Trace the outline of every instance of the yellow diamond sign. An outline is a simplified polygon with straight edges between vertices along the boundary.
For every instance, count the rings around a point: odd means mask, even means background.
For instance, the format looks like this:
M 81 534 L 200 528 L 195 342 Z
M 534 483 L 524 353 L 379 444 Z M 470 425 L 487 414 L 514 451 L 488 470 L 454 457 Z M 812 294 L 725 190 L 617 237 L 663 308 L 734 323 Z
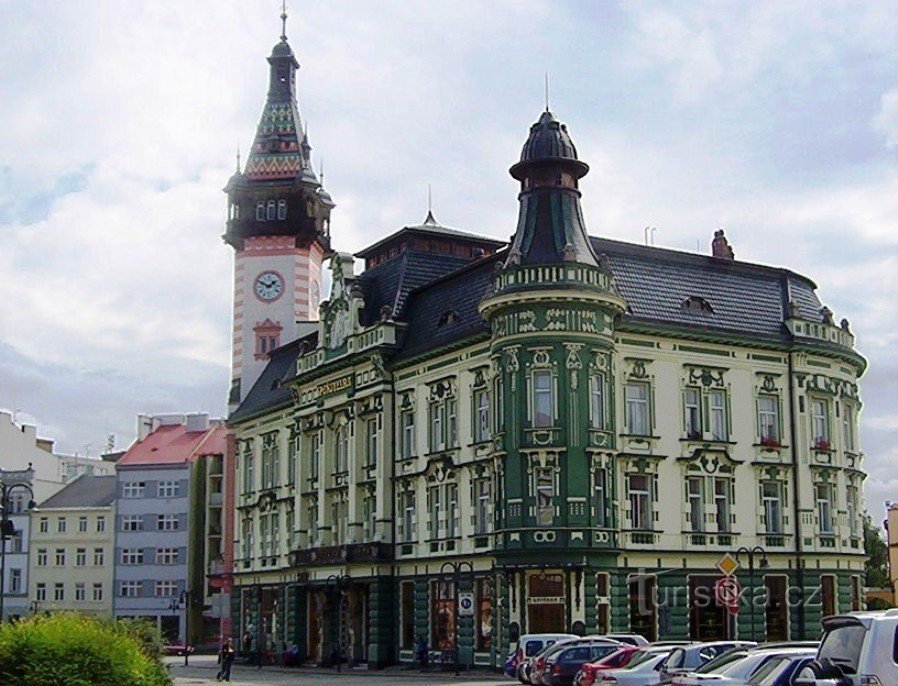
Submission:
M 729 576 L 733 574 L 740 566 L 738 562 L 730 553 L 726 553 L 716 564 L 717 567 L 724 575 Z

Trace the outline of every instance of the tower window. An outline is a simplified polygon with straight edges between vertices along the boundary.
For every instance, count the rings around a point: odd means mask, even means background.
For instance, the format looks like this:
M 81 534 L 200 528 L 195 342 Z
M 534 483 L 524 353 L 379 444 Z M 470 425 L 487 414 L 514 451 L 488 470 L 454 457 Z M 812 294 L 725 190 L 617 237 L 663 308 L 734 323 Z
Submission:
M 282 199 L 278 201 L 277 210 L 277 217 L 280 221 L 286 219 L 287 215 L 287 206 L 286 201 Z
M 274 200 L 269 200 L 267 203 L 266 219 L 270 221 L 275 219 L 276 215 L 276 204 Z
M 265 210 L 264 203 L 258 202 L 256 208 L 256 221 L 264 221 L 265 217 Z
M 280 334 L 283 328 L 277 323 L 267 319 L 263 322 L 254 327 L 255 339 L 255 359 L 262 359 L 266 358 L 270 352 L 280 346 Z

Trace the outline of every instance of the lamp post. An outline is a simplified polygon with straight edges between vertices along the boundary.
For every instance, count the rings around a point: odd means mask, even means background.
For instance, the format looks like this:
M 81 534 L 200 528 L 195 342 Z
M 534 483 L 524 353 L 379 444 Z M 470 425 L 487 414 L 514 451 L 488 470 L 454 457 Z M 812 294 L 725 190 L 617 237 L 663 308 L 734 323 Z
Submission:
M 329 593 L 333 594 L 336 599 L 337 633 L 336 648 L 337 648 L 336 665 L 337 671 L 341 672 L 342 646 L 342 596 L 347 593 L 352 584 L 352 580 L 350 576 L 346 574 L 332 574 L 327 577 L 326 584 Z
M 32 600 L 29 606 L 29 610 L 32 615 L 37 615 L 40 610 L 40 601 L 36 599 Z
M 196 597 L 196 593 L 188 589 L 182 590 L 177 600 L 173 599 L 170 604 L 170 608 L 176 611 L 182 604 L 184 608 L 184 620 L 185 624 L 184 635 L 184 665 L 188 667 L 188 661 L 190 649 L 189 640 L 189 627 L 190 607 Z
M 15 535 L 15 529 L 14 524 L 9 518 L 11 507 L 11 498 L 14 491 L 20 489 L 28 493 L 29 497 L 28 510 L 35 507 L 33 490 L 31 486 L 34 475 L 34 471 L 29 462 L 29 466 L 26 470 L 8 471 L 0 468 L 0 624 L 2 624 L 4 616 L 6 541 Z
M 459 660 L 459 596 L 461 576 L 464 568 L 467 568 L 467 572 L 473 574 L 473 567 L 471 563 L 467 561 L 453 562 L 455 561 L 447 561 L 441 565 L 439 573 L 439 583 L 442 588 L 447 576 L 451 576 L 453 587 L 453 603 L 454 611 L 453 616 L 455 625 L 454 636 L 454 650 L 455 676 L 459 676 L 460 671 Z M 447 570 L 451 570 L 451 575 L 447 574 Z
M 765 569 L 769 566 L 766 550 L 762 547 L 757 545 L 751 548 L 744 546 L 740 547 L 735 551 L 734 556 L 737 562 L 739 562 L 739 554 L 746 554 L 748 557 L 749 569 L 749 589 L 750 593 L 749 600 L 751 631 L 750 641 L 755 639 L 755 620 L 754 601 L 753 597 L 754 593 L 754 580 L 755 556 L 760 554 L 759 567 Z

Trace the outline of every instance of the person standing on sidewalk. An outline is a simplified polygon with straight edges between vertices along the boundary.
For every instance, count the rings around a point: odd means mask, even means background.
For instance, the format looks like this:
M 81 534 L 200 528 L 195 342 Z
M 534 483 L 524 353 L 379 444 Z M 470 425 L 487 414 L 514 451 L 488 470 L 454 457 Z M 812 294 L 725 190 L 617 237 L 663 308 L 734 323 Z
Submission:
M 427 670 L 429 661 L 429 647 L 428 642 L 425 636 L 421 634 L 418 641 L 417 648 L 417 655 L 421 671 L 423 672 Z
M 217 681 L 226 681 L 230 682 L 231 676 L 231 670 L 235 656 L 235 650 L 233 644 L 232 639 L 228 638 L 221 649 L 221 668 L 217 676 Z

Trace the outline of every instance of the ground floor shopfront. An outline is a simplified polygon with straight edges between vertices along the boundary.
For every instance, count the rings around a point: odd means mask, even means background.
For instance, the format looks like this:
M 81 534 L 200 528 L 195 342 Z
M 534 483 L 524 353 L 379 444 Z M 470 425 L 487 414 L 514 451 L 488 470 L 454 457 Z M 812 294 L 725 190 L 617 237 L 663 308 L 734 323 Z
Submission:
M 800 575 L 784 560 L 771 559 L 767 567 L 736 573 L 743 594 L 736 614 L 715 594 L 715 584 L 725 575 L 712 564 L 682 560 L 679 567 L 620 566 L 611 555 L 600 559 L 516 560 L 484 557 L 468 560 L 396 562 L 389 565 L 340 565 L 298 568 L 285 573 L 238 578 L 233 600 L 234 632 L 248 637 L 254 652 L 259 649 L 274 660 L 295 643 L 302 661 L 322 665 L 344 664 L 377 667 L 415 661 L 422 638 L 426 639 L 432 658 L 469 667 L 498 668 L 522 634 L 549 632 L 588 634 L 635 631 L 652 640 L 716 640 L 720 639 L 789 640 L 818 639 L 821 616 L 862 607 L 862 581 L 859 572 L 809 563 Z

